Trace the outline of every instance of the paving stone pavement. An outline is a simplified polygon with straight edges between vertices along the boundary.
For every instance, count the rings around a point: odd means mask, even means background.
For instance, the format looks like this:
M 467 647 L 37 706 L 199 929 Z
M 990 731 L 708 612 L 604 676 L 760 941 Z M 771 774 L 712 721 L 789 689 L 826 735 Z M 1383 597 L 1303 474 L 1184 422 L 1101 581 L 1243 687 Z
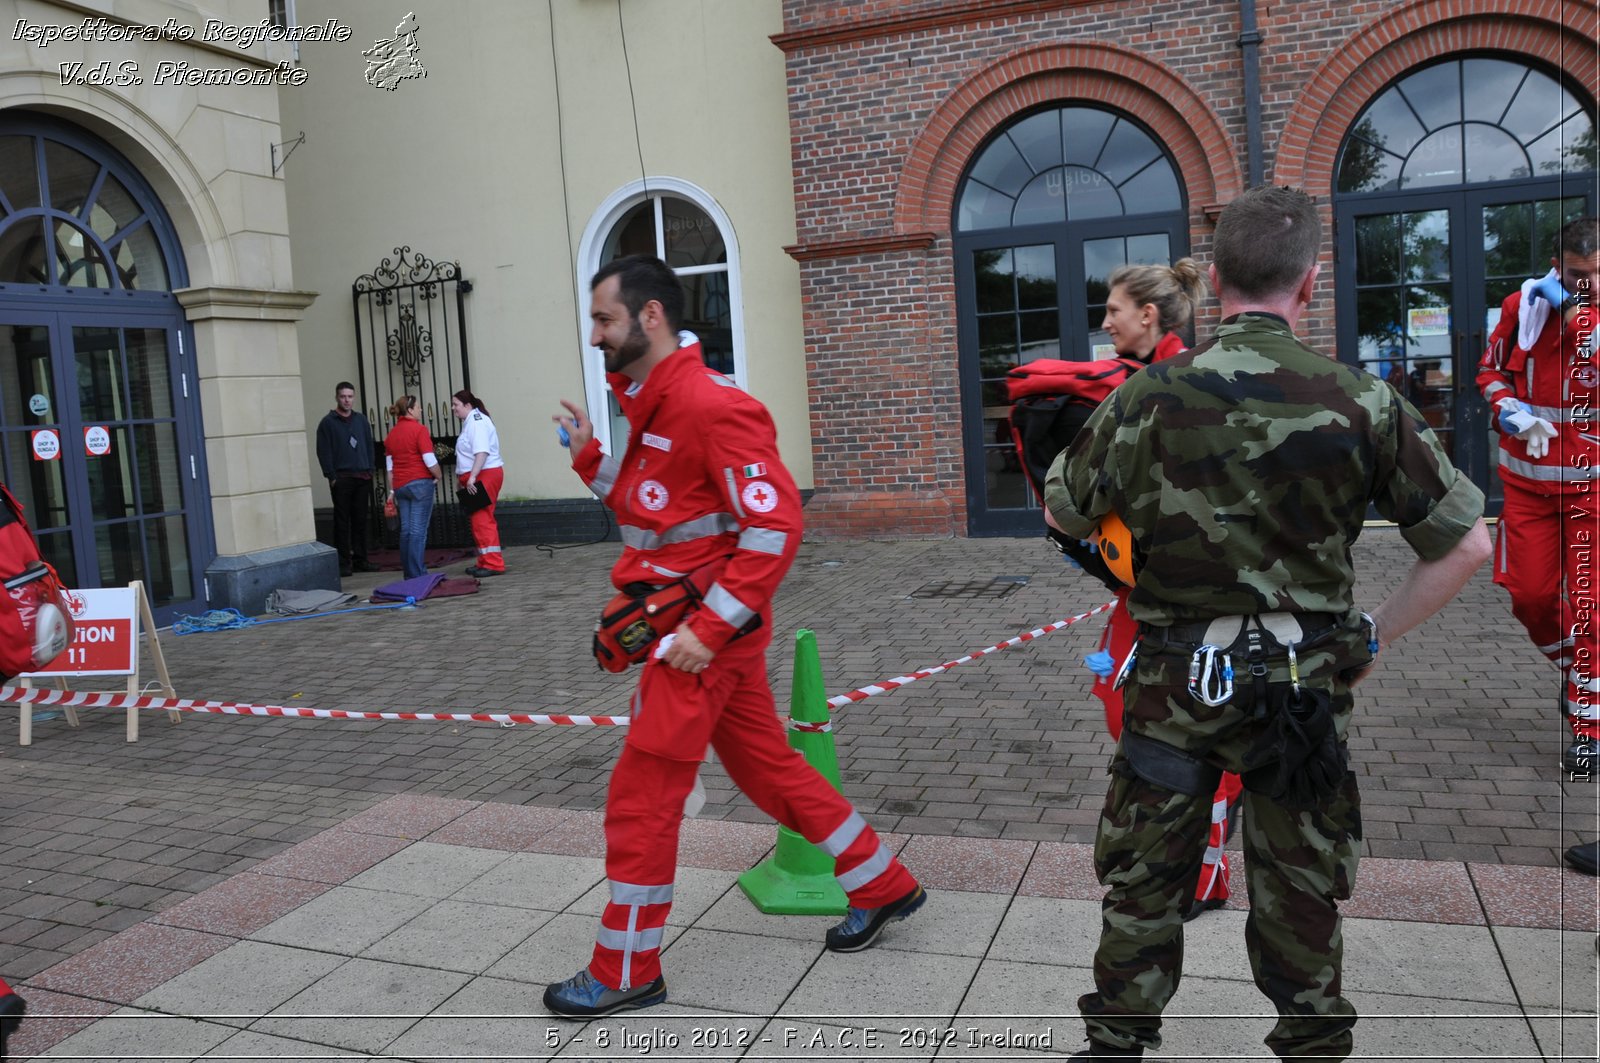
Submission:
M 601 808 L 618 729 L 256 718 L 187 714 L 177 726 L 149 712 L 139 743 L 124 742 L 122 713 L 84 709 L 81 728 L 41 721 L 28 748 L 16 745 L 17 709 L 0 707 L 0 973 L 23 980 L 317 835 L 395 793 L 582 811 Z M 1371 857 L 1555 867 L 1563 847 L 1600 835 L 1595 786 L 1561 779 L 1557 761 L 1564 744 L 1556 672 L 1532 650 L 1486 570 L 1438 617 L 1391 649 L 1362 688 L 1350 745 L 1363 783 L 1365 851 Z M 510 575 L 484 581 L 482 593 L 403 610 L 370 611 L 181 637 L 163 633 L 162 646 L 181 697 L 346 709 L 626 713 L 633 677 L 600 673 L 587 653 L 593 618 L 605 597 L 615 543 L 556 550 L 508 549 Z M 1094 647 L 1102 622 L 1097 618 L 839 711 L 836 734 L 846 793 L 879 829 L 906 834 L 1060 843 L 1091 841 L 1111 745 L 1080 658 Z M 787 697 L 795 628 L 817 632 L 827 689 L 834 694 L 946 661 L 1101 603 L 1107 595 L 1034 540 L 807 543 L 779 596 L 769 663 L 782 705 Z M 1400 579 L 1411 556 L 1395 529 L 1371 528 L 1356 546 L 1361 601 L 1373 605 Z M 707 771 L 707 819 L 765 821 L 715 767 Z M 923 598 L 912 594 L 929 583 L 976 581 L 1011 589 L 1003 597 Z M 345 581 L 363 593 L 390 577 L 378 573 Z
M 1075 998 L 1093 984 L 1088 965 L 1101 920 L 1090 844 L 899 834 L 880 835 L 918 875 L 930 898 L 910 920 L 890 925 L 872 950 L 843 956 L 823 951 L 821 937 L 838 916 L 763 916 L 735 883 L 738 874 L 772 853 L 773 826 L 696 819 L 682 828 L 674 903 L 664 928 L 662 960 L 670 1000 L 659 1007 L 588 1023 L 556 1021 L 539 1003 L 544 984 L 567 977 L 588 957 L 605 888 L 600 814 L 399 794 L 45 971 L 24 985 L 33 1009 L 11 1047 L 18 1056 L 51 1059 L 226 1059 L 549 1060 L 638 1058 L 1060 1060 L 1084 1043 Z M 1389 1061 L 1595 1059 L 1593 880 L 1558 868 L 1367 858 L 1344 910 L 1345 993 L 1358 1012 L 1353 1059 Z M 1162 1022 L 1161 1060 L 1269 1059 L 1261 1041 L 1275 1017 L 1254 985 L 1243 948 L 1243 894 L 1185 928 L 1184 981 Z

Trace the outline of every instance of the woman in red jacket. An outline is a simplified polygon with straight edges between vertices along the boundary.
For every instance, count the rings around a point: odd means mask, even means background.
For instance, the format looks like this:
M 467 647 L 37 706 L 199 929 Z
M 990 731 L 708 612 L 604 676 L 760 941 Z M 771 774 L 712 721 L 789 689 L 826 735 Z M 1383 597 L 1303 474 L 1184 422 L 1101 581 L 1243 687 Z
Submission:
M 410 578 L 425 575 L 424 552 L 435 495 L 435 483 L 440 476 L 439 465 L 430 434 L 417 417 L 417 397 L 405 394 L 388 409 L 396 423 L 384 440 L 385 460 L 389 484 L 388 498 L 396 503 L 399 515 L 399 540 L 404 576 Z

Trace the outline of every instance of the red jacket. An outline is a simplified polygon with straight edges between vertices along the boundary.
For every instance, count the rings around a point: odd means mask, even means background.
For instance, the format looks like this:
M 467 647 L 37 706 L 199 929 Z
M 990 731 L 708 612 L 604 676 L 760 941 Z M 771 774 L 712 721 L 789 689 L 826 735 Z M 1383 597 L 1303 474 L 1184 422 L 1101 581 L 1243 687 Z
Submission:
M 1600 374 L 1593 352 L 1593 334 L 1599 315 L 1593 305 L 1582 307 L 1564 327 L 1559 313 L 1554 307 L 1530 350 L 1516 346 L 1521 292 L 1514 292 L 1503 301 L 1500 318 L 1480 363 L 1476 383 L 1490 407 L 1498 427 L 1498 402 L 1509 395 L 1528 403 L 1534 414 L 1549 421 L 1559 432 L 1543 458 L 1529 457 L 1526 441 L 1501 433 L 1499 468 L 1505 483 L 1545 495 L 1589 490 L 1600 455 L 1600 433 L 1597 429 L 1595 403 Z
M 384 440 L 385 455 L 392 462 L 389 489 L 394 490 L 416 480 L 433 478 L 423 459 L 423 454 L 434 453 L 434 448 L 430 432 L 420 422 L 408 417 L 401 417 Z
M 753 615 L 770 618 L 770 601 L 799 548 L 803 529 L 799 491 L 779 458 L 774 425 L 766 408 L 727 378 L 705 366 L 698 342 L 683 347 L 654 367 L 642 385 L 619 373 L 608 376 L 630 426 L 628 448 L 621 461 L 603 454 L 597 440 L 573 456 L 573 466 L 593 493 L 617 515 L 625 547 L 611 574 L 618 590 L 632 582 L 666 583 L 722 556 L 731 559 L 687 624 L 709 649 L 719 651 Z

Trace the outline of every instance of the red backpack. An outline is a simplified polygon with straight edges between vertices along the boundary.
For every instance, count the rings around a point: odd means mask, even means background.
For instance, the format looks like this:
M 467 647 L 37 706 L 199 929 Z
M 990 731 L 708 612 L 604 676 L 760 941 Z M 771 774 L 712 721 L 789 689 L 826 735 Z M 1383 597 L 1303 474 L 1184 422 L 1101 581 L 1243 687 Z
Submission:
M 1145 366 L 1134 358 L 1115 358 L 1095 361 L 1072 361 L 1053 359 L 1037 359 L 1011 369 L 1007 375 L 1007 397 L 1012 403 L 1010 418 L 1012 436 L 1024 470 L 1036 498 L 1043 504 L 1044 483 L 1053 460 L 1071 443 L 1098 405 L 1122 382 Z
M 0 485 L 0 578 L 7 593 L 0 597 L 0 675 L 7 679 L 48 666 L 70 644 L 74 629 L 68 595 L 55 570 L 41 558 L 34 535 L 23 517 L 22 507 L 4 485 Z

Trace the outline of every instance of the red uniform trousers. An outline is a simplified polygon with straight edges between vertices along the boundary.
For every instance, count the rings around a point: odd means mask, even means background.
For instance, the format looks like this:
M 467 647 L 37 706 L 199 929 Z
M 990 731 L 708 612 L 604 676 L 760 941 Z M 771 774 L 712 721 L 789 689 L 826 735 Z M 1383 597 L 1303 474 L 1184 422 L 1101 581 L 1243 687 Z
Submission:
M 733 782 L 762 810 L 835 858 L 835 875 L 853 907 L 874 908 L 903 896 L 916 886 L 915 880 L 840 793 L 790 746 L 767 680 L 765 657 L 770 617 L 761 630 L 727 645 L 698 676 L 674 669 L 653 657 L 646 663 L 632 706 L 633 717 L 609 787 L 605 820 L 610 901 L 604 910 L 589 971 L 601 983 L 620 990 L 649 983 L 661 974 L 659 951 L 671 903 L 684 798 L 689 794 L 707 744 L 713 747 Z
M 1595 613 L 1599 570 L 1595 564 L 1595 552 L 1600 542 L 1600 510 L 1594 490 L 1547 494 L 1526 490 L 1503 478 L 1504 500 L 1497 536 L 1493 579 L 1510 593 L 1513 613 L 1540 651 L 1565 672 L 1562 707 L 1575 737 L 1600 737 L 1600 634 Z
M 1242 792 L 1242 783 L 1238 775 L 1224 771 L 1214 796 L 1209 836 L 1195 895 L 1197 901 L 1229 899 L 1229 864 L 1224 846 L 1229 834 L 1229 814 Z M 1118 590 L 1117 603 L 1108 620 L 1099 648 L 1109 654 L 1116 668 L 1120 669 L 1134 645 L 1137 635 L 1137 623 L 1128 612 L 1126 605 L 1128 590 Z M 1121 738 L 1123 706 L 1121 692 L 1112 686 L 1116 677 L 1114 672 L 1110 677 L 1096 677 L 1092 691 L 1103 701 L 1109 734 L 1115 739 Z
M 500 543 L 497 522 L 494 515 L 496 503 L 503 485 L 503 467 L 482 469 L 478 475 L 477 484 L 478 490 L 488 490 L 491 504 L 470 514 L 470 526 L 478 553 L 477 567 L 504 573 L 506 568 Z M 458 481 L 464 488 L 471 474 L 458 474 Z

